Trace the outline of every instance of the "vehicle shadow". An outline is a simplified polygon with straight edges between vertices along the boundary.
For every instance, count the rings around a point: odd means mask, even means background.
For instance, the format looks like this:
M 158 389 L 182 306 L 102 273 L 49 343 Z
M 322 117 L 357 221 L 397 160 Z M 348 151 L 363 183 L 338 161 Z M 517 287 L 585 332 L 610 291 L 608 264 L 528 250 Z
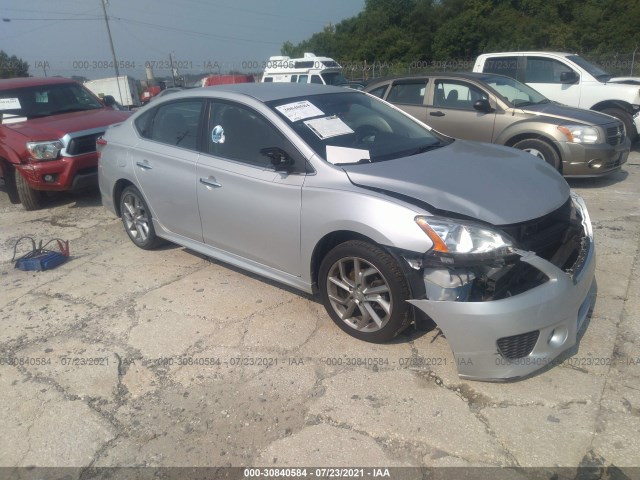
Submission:
M 620 183 L 626 179 L 629 175 L 626 170 L 621 170 L 603 177 L 577 178 L 568 178 L 566 179 L 571 188 L 602 188 Z
M 237 273 L 269 285 L 318 304 L 323 305 L 319 294 L 310 294 L 268 278 L 258 275 L 235 266 L 199 253 L 185 247 L 181 247 L 187 252 L 209 262 L 210 263 L 233 271 Z M 420 312 L 416 310 L 416 321 L 402 332 L 395 338 L 385 344 L 401 344 L 416 340 L 436 328 L 436 324 Z M 327 321 L 331 321 L 330 316 L 326 314 Z M 173 244 L 168 244 L 178 246 Z
M 99 190 L 97 189 L 86 189 L 74 191 L 56 192 L 45 192 L 41 209 L 43 210 L 51 208 L 58 207 L 75 203 L 75 205 L 70 205 L 70 208 L 77 208 L 96 207 L 101 205 L 101 198 Z M 7 195 L 7 204 L 9 204 L 7 187 L 4 182 L 0 182 L 0 195 Z

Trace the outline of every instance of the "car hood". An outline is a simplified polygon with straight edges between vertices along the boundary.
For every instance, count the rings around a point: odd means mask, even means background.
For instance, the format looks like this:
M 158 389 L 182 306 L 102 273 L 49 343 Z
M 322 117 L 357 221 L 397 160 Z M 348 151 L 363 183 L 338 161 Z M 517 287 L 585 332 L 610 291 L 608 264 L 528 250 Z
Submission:
M 583 124 L 596 125 L 603 125 L 614 121 L 610 116 L 590 110 L 571 107 L 555 102 L 549 102 L 535 105 L 529 105 L 525 107 L 519 107 L 524 113 L 538 116 L 543 115 L 549 117 L 559 119 L 568 122 L 578 122 Z
M 640 77 L 615 77 L 610 79 L 605 83 L 617 83 L 635 85 L 640 85 Z
M 2 125 L 27 137 L 32 140 L 48 140 L 59 139 L 68 133 L 89 130 L 101 127 L 106 128 L 108 125 L 121 122 L 127 119 L 132 114 L 128 112 L 117 111 L 105 108 L 80 112 L 74 112 L 31 119 L 26 121 Z
M 512 148 L 460 140 L 456 140 L 447 146 L 421 154 L 375 163 L 342 166 L 352 183 L 358 186 L 380 190 L 392 196 L 396 194 L 426 203 L 436 209 L 474 218 L 495 225 L 507 225 L 527 221 L 546 215 L 564 204 L 569 196 L 569 186 L 558 172 L 539 158 Z

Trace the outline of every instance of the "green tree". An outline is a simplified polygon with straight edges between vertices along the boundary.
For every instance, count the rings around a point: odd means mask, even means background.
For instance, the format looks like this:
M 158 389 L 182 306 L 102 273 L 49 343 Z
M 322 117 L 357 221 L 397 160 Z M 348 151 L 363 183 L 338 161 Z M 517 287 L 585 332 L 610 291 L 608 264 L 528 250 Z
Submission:
M 13 55 L 10 58 L 7 53 L 0 49 L 0 78 L 4 79 L 18 77 L 29 77 L 28 70 L 29 66 L 28 63 Z

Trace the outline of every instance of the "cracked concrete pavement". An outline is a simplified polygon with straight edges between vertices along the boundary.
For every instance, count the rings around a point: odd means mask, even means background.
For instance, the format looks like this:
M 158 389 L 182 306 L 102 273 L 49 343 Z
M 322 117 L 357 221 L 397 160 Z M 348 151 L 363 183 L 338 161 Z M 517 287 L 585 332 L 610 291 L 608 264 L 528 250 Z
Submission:
M 597 245 L 597 297 L 579 344 L 558 364 L 524 381 L 503 384 L 460 381 L 447 340 L 434 331 L 413 330 L 388 345 L 373 345 L 354 340 L 336 327 L 315 299 L 172 245 L 150 252 L 137 249 L 128 239 L 119 221 L 103 209 L 96 193 L 57 195 L 49 208 L 31 213 L 9 203 L 5 193 L 0 193 L 0 421 L 0 467 L 48 466 L 91 467 L 134 466 L 379 466 L 458 467 L 473 466 L 626 468 L 640 465 L 640 198 L 640 153 L 636 149 L 622 171 L 608 178 L 571 180 L 571 186 L 585 197 L 593 221 Z M 10 263 L 14 241 L 25 234 L 40 239 L 59 237 L 70 240 L 72 260 L 47 272 L 21 272 Z

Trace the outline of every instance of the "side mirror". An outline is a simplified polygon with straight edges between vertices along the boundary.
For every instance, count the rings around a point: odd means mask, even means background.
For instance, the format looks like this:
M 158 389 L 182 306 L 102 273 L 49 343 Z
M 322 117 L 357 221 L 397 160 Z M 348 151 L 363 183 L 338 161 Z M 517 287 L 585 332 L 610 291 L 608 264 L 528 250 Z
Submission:
M 493 110 L 490 104 L 488 99 L 478 99 L 473 105 L 473 108 L 478 111 L 485 113 L 491 112 Z
M 117 103 L 115 99 L 112 95 L 106 95 L 103 97 L 103 101 L 106 106 L 110 107 L 114 107 Z
M 576 72 L 572 71 L 567 71 L 565 72 L 561 72 L 560 77 L 560 82 L 564 84 L 570 84 L 577 83 L 579 79 L 579 75 Z
M 271 163 L 275 168 L 276 172 L 284 172 L 288 173 L 292 171 L 295 164 L 294 159 L 289 156 L 284 150 L 278 147 L 271 147 L 267 148 L 260 149 L 261 154 L 269 158 Z

